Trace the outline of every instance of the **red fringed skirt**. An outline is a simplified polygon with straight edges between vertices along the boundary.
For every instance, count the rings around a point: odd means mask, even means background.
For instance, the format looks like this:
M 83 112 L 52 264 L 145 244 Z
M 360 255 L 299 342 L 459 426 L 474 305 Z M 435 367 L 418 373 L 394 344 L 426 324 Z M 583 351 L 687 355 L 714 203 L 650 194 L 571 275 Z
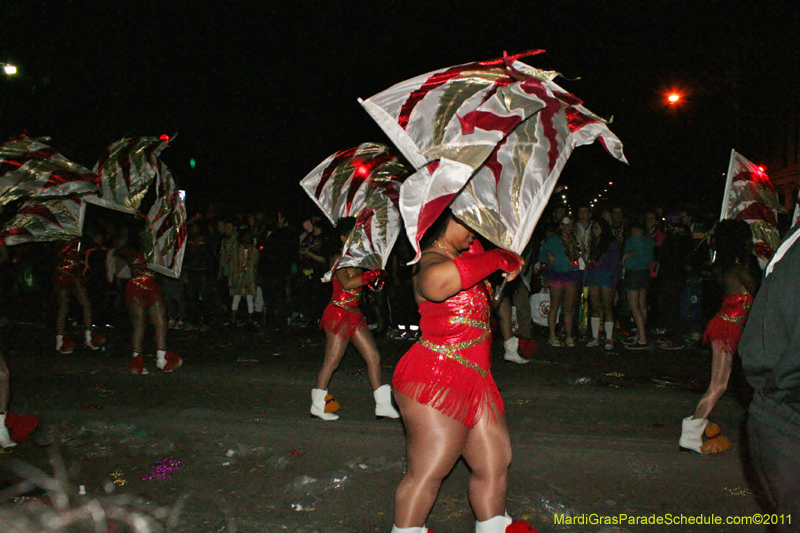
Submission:
M 422 339 L 414 345 L 401 359 L 395 369 L 393 380 L 394 391 L 433 408 L 472 429 L 487 410 L 492 421 L 504 415 L 504 405 L 496 384 L 490 372 L 491 352 L 491 337 L 489 325 L 489 298 L 483 284 L 479 284 L 441 303 L 423 302 L 420 306 Z
M 67 291 L 71 290 L 76 285 L 87 286 L 83 276 L 79 274 L 75 275 L 64 271 L 58 271 L 53 277 L 53 285 L 56 290 Z
M 349 340 L 362 328 L 367 327 L 366 321 L 361 313 L 357 308 L 354 310 L 347 308 L 340 307 L 331 302 L 327 306 L 324 311 L 320 321 L 320 328 L 325 331 L 337 335 L 342 336 Z
M 320 321 L 320 328 L 326 332 L 345 337 L 348 341 L 359 331 L 367 325 L 365 320 L 359 309 L 360 295 L 361 289 L 345 290 L 337 279 L 333 279 L 333 293 L 331 301 L 325 309 Z
M 142 277 L 132 278 L 127 284 L 125 288 L 124 297 L 126 304 L 131 305 L 140 305 L 146 308 L 150 307 L 162 298 L 162 293 L 160 287 L 154 277 Z
M 504 414 L 504 405 L 496 384 L 490 372 L 476 363 L 475 359 L 485 359 L 484 355 L 477 353 L 488 351 L 491 341 L 484 341 L 485 347 L 478 346 L 472 349 L 462 350 L 460 354 L 466 362 L 475 363 L 473 367 L 426 348 L 423 344 L 417 343 L 402 357 L 395 369 L 392 386 L 395 391 L 409 397 L 422 404 L 427 405 L 460 422 L 469 428 L 473 428 L 487 408 L 493 419 Z
M 753 298 L 748 291 L 724 297 L 720 311 L 710 320 L 704 332 L 703 339 L 704 344 L 722 343 L 726 350 L 733 354 L 737 351 L 739 342 L 753 302 Z

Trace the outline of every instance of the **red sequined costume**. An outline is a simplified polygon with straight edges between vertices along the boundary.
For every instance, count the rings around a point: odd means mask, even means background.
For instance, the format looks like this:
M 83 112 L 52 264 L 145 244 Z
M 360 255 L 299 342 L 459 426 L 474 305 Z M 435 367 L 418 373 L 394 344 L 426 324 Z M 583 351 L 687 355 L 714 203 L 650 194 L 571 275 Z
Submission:
M 495 406 L 490 413 L 502 415 L 504 411 L 503 402 L 490 371 L 491 354 L 490 303 L 490 290 L 487 282 L 481 282 L 468 289 L 462 291 L 441 303 L 425 301 L 419 307 L 421 317 L 420 326 L 422 337 L 400 360 L 394 372 L 393 387 L 395 391 L 410 397 L 418 402 L 432 407 L 472 429 L 490 404 Z
M 345 290 L 338 280 L 334 279 L 332 299 L 324 310 L 320 323 L 320 328 L 327 332 L 342 336 L 349 340 L 362 328 L 367 326 L 366 322 L 359 309 L 361 287 L 351 290 Z
M 60 251 L 60 256 L 53 279 L 54 287 L 59 290 L 70 290 L 74 285 L 79 284 L 85 285 L 85 281 L 83 275 L 83 261 L 79 249 L 80 239 L 74 239 L 63 246 Z
M 703 338 L 703 343 L 723 342 L 730 353 L 735 353 L 754 299 L 752 295 L 746 289 L 740 293 L 724 297 L 720 311 L 711 319 L 705 330 Z
M 127 261 L 131 270 L 131 278 L 126 285 L 124 296 L 126 303 L 143 305 L 146 308 L 156 303 L 162 296 L 162 292 L 153 272 L 148 267 L 144 254 L 135 251 L 129 248 L 124 248 L 118 254 Z

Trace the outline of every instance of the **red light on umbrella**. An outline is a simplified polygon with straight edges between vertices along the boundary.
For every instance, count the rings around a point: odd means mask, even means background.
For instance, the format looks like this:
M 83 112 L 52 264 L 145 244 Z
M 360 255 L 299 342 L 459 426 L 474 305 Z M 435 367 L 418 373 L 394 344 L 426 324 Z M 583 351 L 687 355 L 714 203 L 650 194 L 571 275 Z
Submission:
M 363 178 L 368 176 L 370 172 L 370 170 L 368 166 L 361 164 L 356 167 L 355 174 L 356 177 Z

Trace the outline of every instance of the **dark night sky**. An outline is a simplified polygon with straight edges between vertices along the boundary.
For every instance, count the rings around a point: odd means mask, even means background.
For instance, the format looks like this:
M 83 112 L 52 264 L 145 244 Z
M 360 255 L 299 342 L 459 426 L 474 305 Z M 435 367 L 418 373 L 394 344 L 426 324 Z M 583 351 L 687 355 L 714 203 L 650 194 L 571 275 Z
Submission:
M 91 168 L 105 146 L 123 136 L 179 132 L 176 141 L 161 155 L 191 199 L 223 198 L 253 206 L 292 201 L 310 209 L 296 183 L 330 153 L 367 141 L 386 142 L 386 138 L 356 102 L 407 78 L 439 68 L 539 48 L 548 52 L 525 60 L 533 66 L 558 70 L 567 78 L 555 81 L 584 100 L 588 108 L 615 121 L 610 127 L 623 141 L 631 167 L 625 168 L 595 147 L 576 150 L 561 179 L 579 196 L 593 195 L 609 179 L 616 180 L 619 198 L 697 199 L 721 195 L 722 179 L 733 146 L 755 160 L 767 156 L 753 152 L 759 132 L 752 117 L 770 108 L 771 94 L 797 92 L 800 50 L 795 2 L 530 1 L 526 2 L 387 2 L 172 1 L 41 2 L 4 0 L 0 6 L 0 60 L 19 64 L 20 77 L 0 80 L 0 134 L 8 138 L 26 130 L 31 136 L 52 136 L 52 144 L 81 164 Z M 679 109 L 665 107 L 662 93 L 674 85 L 688 91 L 687 102 Z M 193 171 L 187 163 L 192 156 L 199 164 Z

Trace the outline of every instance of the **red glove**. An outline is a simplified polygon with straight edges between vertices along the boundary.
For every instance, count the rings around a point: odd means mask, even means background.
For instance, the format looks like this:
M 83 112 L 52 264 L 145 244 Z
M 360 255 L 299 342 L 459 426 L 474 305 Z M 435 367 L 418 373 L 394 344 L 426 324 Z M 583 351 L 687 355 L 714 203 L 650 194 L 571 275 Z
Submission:
M 475 255 L 480 254 L 485 252 L 481 242 L 477 237 L 475 237 L 469 249 L 461 254 L 462 256 L 465 255 L 469 256 L 470 255 Z
M 363 272 L 360 276 L 361 283 L 365 286 L 368 286 L 375 282 L 375 281 L 386 277 L 386 272 L 380 268 L 376 270 L 371 270 Z
M 462 290 L 473 286 L 494 272 L 499 269 L 505 272 L 511 272 L 519 268 L 522 263 L 519 256 L 511 252 L 501 249 L 495 249 L 488 252 L 478 253 L 474 255 L 463 255 L 454 259 L 453 262 L 456 266 L 460 274 Z

